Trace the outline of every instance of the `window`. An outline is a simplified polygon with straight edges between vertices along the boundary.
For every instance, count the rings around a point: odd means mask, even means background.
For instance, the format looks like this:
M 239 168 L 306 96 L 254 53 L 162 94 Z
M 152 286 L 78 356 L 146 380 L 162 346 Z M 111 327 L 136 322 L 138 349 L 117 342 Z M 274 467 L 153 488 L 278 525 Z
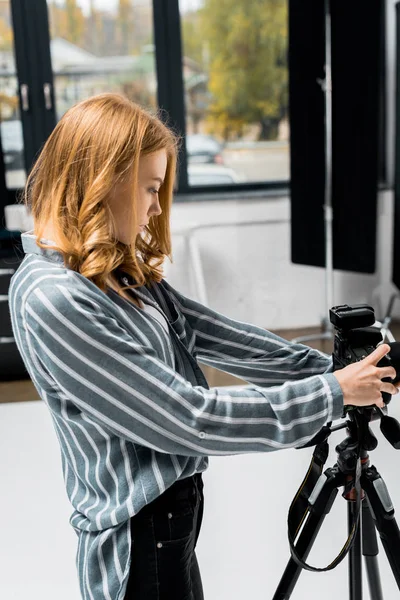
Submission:
M 13 0 L 14 32 L 11 26 L 9 0 L 0 0 L 0 41 L 1 129 L 7 173 L 7 186 L 13 190 L 22 188 L 25 182 L 24 155 L 27 171 L 56 123 L 71 106 L 84 98 L 107 91 L 118 91 L 150 109 L 160 107 L 168 122 L 186 141 L 181 156 L 177 191 L 183 200 L 188 192 L 286 187 L 289 175 L 288 86 L 287 49 L 288 37 L 288 0 L 34 0 Z M 17 70 L 14 61 L 12 47 L 13 33 L 16 39 Z M 22 102 L 20 115 L 18 95 Z
M 282 181 L 289 179 L 288 85 L 287 52 L 288 27 L 287 0 L 187 0 L 179 0 L 182 38 L 182 63 L 186 118 L 186 142 L 189 186 Z

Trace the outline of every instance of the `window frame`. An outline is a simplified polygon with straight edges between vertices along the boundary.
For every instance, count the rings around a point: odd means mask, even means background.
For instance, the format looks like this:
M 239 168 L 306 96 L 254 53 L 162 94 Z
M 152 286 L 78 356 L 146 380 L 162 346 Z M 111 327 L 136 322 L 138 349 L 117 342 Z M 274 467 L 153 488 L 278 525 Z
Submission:
M 20 112 L 23 131 L 25 168 L 28 173 L 35 158 L 56 124 L 53 77 L 51 62 L 49 25 L 46 0 L 36 0 L 32 2 L 28 0 L 10 0 L 14 38 L 16 72 L 18 85 Z M 21 85 L 28 84 L 29 109 L 26 111 L 22 110 Z M 45 83 L 50 84 L 51 108 L 47 110 L 45 104 L 44 87 Z
M 15 55 L 18 85 L 25 83 L 29 84 L 30 102 L 30 109 L 27 113 L 21 112 L 24 140 L 24 153 L 27 174 L 34 160 L 48 136 L 56 124 L 54 90 L 50 51 L 50 37 L 47 0 L 10 0 L 15 42 Z M 156 64 L 157 94 L 158 104 L 163 120 L 177 132 L 184 141 L 186 133 L 186 119 L 182 61 L 183 54 L 182 49 L 181 20 L 179 0 L 150 0 L 153 7 L 153 26 Z M 228 199 L 239 192 L 243 198 L 264 192 L 267 197 L 275 192 L 279 195 L 290 192 L 291 179 L 281 180 L 190 186 L 188 180 L 188 162 L 186 145 L 182 142 L 180 151 L 178 177 L 178 187 L 175 193 L 174 202 L 183 202 L 194 201 L 206 196 L 218 200 Z M 45 82 L 50 84 L 52 97 L 52 110 L 47 112 L 44 105 L 43 86 Z M 387 153 L 382 151 L 380 165 L 381 185 L 387 183 Z M 385 110 L 381 115 L 381 147 L 386 148 Z M 8 188 L 3 203 L 11 203 L 20 190 Z M 383 77 L 381 94 L 386 95 L 385 82 Z
M 11 20 L 13 30 L 15 63 L 20 113 L 23 135 L 23 153 L 25 170 L 27 175 L 35 159 L 44 143 L 56 124 L 55 111 L 53 78 L 51 65 L 49 29 L 46 0 L 9 0 Z M 21 188 L 6 188 L 5 173 L 0 178 L 0 186 L 4 191 L 0 198 L 0 216 L 4 224 L 4 206 L 15 203 L 19 199 Z M 25 83 L 28 87 L 29 106 L 28 110 L 22 110 L 21 87 Z M 50 84 L 51 109 L 46 109 L 44 95 L 44 83 Z M 0 150 L 3 157 L 2 146 Z

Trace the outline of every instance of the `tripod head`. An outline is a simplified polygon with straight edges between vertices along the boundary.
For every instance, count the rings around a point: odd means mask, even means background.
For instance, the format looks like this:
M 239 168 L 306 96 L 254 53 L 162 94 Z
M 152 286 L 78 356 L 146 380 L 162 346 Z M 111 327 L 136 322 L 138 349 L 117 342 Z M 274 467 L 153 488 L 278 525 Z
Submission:
M 388 408 L 381 409 L 375 405 L 371 407 L 353 407 L 346 415 L 347 420 L 343 423 L 333 426 L 329 423 L 322 428 L 311 440 L 297 449 L 302 449 L 307 447 L 316 446 L 326 441 L 332 432 L 347 428 L 349 432 L 349 436 L 340 444 L 344 444 L 349 439 L 363 450 L 368 451 L 374 450 L 378 444 L 378 440 L 370 428 L 369 423 L 380 419 L 380 429 L 384 436 L 395 449 L 400 449 L 400 423 L 394 418 L 387 415 Z

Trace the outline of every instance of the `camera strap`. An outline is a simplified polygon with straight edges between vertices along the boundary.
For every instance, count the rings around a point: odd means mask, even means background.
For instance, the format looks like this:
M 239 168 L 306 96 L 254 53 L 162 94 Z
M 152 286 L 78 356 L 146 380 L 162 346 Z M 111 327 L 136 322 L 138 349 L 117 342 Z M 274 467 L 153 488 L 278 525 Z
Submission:
M 294 545 L 297 537 L 308 515 L 314 511 L 318 516 L 318 511 L 309 502 L 309 498 L 322 474 L 324 465 L 327 459 L 329 452 L 329 445 L 326 439 L 316 446 L 312 458 L 308 471 L 293 500 L 290 507 L 288 517 L 288 536 L 292 558 L 297 565 L 306 570 L 316 572 L 325 572 L 333 569 L 344 559 L 354 542 L 358 526 L 361 504 L 361 485 L 360 481 L 361 473 L 361 459 L 358 450 L 355 477 L 351 479 L 345 488 L 344 495 L 354 488 L 356 493 L 356 508 L 354 512 L 353 519 L 349 536 L 337 557 L 326 568 L 320 568 L 314 567 L 308 564 L 299 556 Z

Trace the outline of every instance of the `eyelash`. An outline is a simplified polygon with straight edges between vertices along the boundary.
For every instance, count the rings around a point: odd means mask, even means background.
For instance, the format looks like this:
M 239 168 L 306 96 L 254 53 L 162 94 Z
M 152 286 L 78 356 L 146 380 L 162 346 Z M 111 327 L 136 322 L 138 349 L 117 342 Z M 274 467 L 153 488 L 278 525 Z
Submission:
M 149 189 L 150 193 L 157 195 L 159 194 L 159 190 L 157 190 L 153 188 Z

